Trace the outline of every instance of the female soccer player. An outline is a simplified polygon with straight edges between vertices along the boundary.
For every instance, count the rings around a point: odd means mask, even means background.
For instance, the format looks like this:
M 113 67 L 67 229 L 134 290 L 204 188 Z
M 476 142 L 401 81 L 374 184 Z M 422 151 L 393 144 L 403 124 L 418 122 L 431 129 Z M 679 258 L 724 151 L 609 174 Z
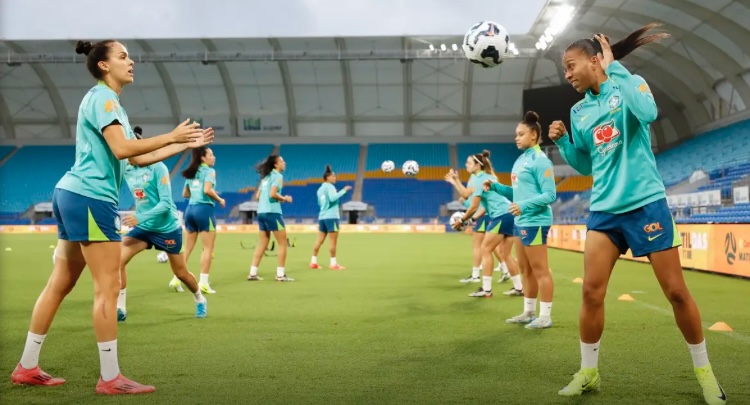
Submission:
M 516 131 L 516 146 L 524 151 L 514 164 L 511 176 L 512 188 L 498 183 L 484 183 L 484 188 L 490 188 L 511 198 L 513 202 L 508 210 L 515 216 L 515 236 L 520 237 L 520 243 L 516 243 L 516 252 L 520 268 L 525 271 L 524 278 L 524 311 L 519 315 L 506 320 L 508 324 L 526 324 L 526 328 L 533 329 L 548 328 L 552 326 L 551 312 L 554 289 L 553 280 L 549 271 L 546 240 L 549 229 L 552 224 L 552 215 L 551 204 L 556 200 L 556 191 L 552 163 L 539 147 L 541 140 L 541 128 L 538 114 L 532 111 L 526 113 L 522 122 L 518 124 Z M 537 296 L 541 299 L 539 317 L 535 317 Z
M 481 287 L 469 296 L 476 297 L 492 297 L 493 252 L 498 245 L 504 245 L 511 242 L 513 235 L 513 228 L 514 220 L 513 215 L 508 212 L 510 201 L 504 196 L 498 193 L 483 189 L 482 185 L 485 181 L 492 182 L 498 182 L 493 173 L 488 150 L 480 154 L 470 155 L 466 162 L 466 168 L 474 177 L 474 181 L 470 207 L 465 213 L 460 223 L 456 223 L 453 227 L 457 229 L 468 221 L 481 204 L 486 210 L 487 223 L 484 236 L 480 245 L 480 250 L 483 274 Z M 521 290 L 518 270 L 515 266 L 515 262 L 510 254 L 510 250 L 503 249 L 503 252 L 508 252 L 508 256 L 503 258 L 506 263 L 511 263 L 509 270 L 515 274 L 514 283 L 518 282 L 518 289 Z M 460 184 L 457 176 L 454 172 L 454 184 Z
M 225 207 L 225 200 L 219 196 L 215 189 L 216 185 L 216 174 L 213 168 L 216 159 L 211 148 L 194 148 L 189 166 L 181 174 L 186 179 L 183 191 L 183 196 L 189 199 L 189 204 L 186 210 L 184 219 L 187 236 L 185 254 L 187 262 L 197 242 L 198 234 L 204 247 L 201 256 L 201 271 L 199 285 L 202 292 L 206 294 L 213 294 L 217 292 L 210 287 L 209 280 L 209 274 L 212 263 L 216 236 L 215 227 L 216 221 L 214 211 L 214 205 L 217 201 L 221 207 Z M 169 285 L 175 292 L 180 290 L 180 279 L 175 275 Z
M 571 135 L 560 120 L 550 125 L 550 136 L 557 144 L 564 159 L 581 174 L 594 176 L 584 255 L 583 300 L 579 319 L 582 361 L 580 369 L 568 386 L 559 391 L 560 396 L 574 396 L 599 387 L 598 359 L 600 340 L 604 326 L 604 299 L 611 272 L 620 255 L 630 249 L 635 257 L 647 256 L 662 290 L 672 306 L 676 322 L 686 341 L 692 357 L 695 373 L 703 390 L 704 400 L 709 404 L 725 404 L 726 396 L 715 377 L 708 359 L 699 310 L 684 281 L 678 249 L 681 240 L 666 202 L 665 188 L 657 169 L 651 148 L 650 123 L 657 118 L 658 110 L 649 86 L 641 77 L 632 74 L 618 61 L 642 45 L 668 37 L 666 33 L 644 36 L 646 32 L 659 25 L 651 23 L 611 46 L 608 38 L 599 33 L 592 39 L 582 39 L 571 44 L 564 53 L 562 63 L 566 78 L 577 91 L 587 95 L 571 109 Z
M 263 280 L 257 274 L 259 265 L 270 240 L 271 233 L 273 233 L 279 247 L 276 281 L 285 282 L 291 282 L 295 280 L 287 277 L 285 271 L 285 265 L 287 250 L 287 237 L 280 202 L 292 203 L 292 197 L 281 195 L 283 184 L 283 173 L 286 166 L 284 159 L 278 155 L 270 155 L 261 163 L 257 166 L 257 170 L 262 180 L 259 189 L 258 217 L 260 241 L 255 251 L 248 279 L 250 281 L 258 281 Z
M 472 231 L 472 273 L 470 277 L 460 280 L 461 283 L 477 283 L 481 282 L 480 273 L 481 275 L 481 243 L 485 234 L 486 223 L 485 210 L 483 206 L 477 208 L 472 217 L 474 223 Z M 444 177 L 445 181 L 454 186 L 458 192 L 463 206 L 467 209 L 471 206 L 471 195 L 474 191 L 475 175 L 470 173 L 470 177 L 465 187 L 457 180 L 458 174 L 452 168 Z
M 327 235 L 330 235 L 330 270 L 345 270 L 345 267 L 338 264 L 336 260 L 336 251 L 339 228 L 340 213 L 339 208 L 339 199 L 344 196 L 346 192 L 350 190 L 351 186 L 346 186 L 341 190 L 337 192 L 334 186 L 337 180 L 335 173 L 332 170 L 330 165 L 327 165 L 323 176 L 324 182 L 317 191 L 317 197 L 320 208 L 319 219 L 319 231 L 318 238 L 314 246 L 310 266 L 311 269 L 321 269 L 317 262 L 317 256 L 320 248 L 324 242 Z
M 136 214 L 123 218 L 122 223 L 132 229 L 124 238 L 122 244 L 120 275 L 121 288 L 117 306 L 118 321 L 123 322 L 127 319 L 126 298 L 127 274 L 126 266 L 135 255 L 152 247 L 167 253 L 173 273 L 181 281 L 187 285 L 190 291 L 194 294 L 197 318 L 205 318 L 207 314 L 207 303 L 201 292 L 196 279 L 193 274 L 188 271 L 185 257 L 182 253 L 182 228 L 172 196 L 171 183 L 167 167 L 162 161 L 154 164 L 140 168 L 129 164 L 124 175 L 135 202 Z M 141 133 L 134 130 L 136 138 L 141 139 Z
M 42 344 L 58 309 L 64 298 L 74 287 L 84 268 L 88 265 L 94 284 L 93 324 L 98 344 L 101 370 L 96 392 L 100 394 L 130 394 L 154 392 L 155 388 L 129 380 L 120 374 L 117 352 L 117 320 L 116 305 L 119 287 L 119 261 L 121 248 L 120 221 L 117 210 L 125 159 L 132 158 L 138 165 L 147 165 L 160 161 L 185 150 L 188 144 L 207 142 L 198 124 L 184 121 L 170 133 L 145 140 L 135 141 L 126 112 L 119 102 L 119 96 L 124 86 L 133 82 L 133 62 L 122 44 L 114 40 L 93 43 L 79 41 L 76 46 L 77 53 L 86 55 L 86 67 L 98 82 L 84 97 L 79 108 L 76 136 L 76 152 L 74 165 L 57 184 L 53 196 L 53 210 L 57 220 L 58 238 L 54 268 L 47 284 L 35 304 L 25 346 L 20 362 L 12 373 L 11 379 L 14 384 L 42 385 L 47 386 L 63 384 L 66 380 L 50 376 L 39 368 L 38 361 Z

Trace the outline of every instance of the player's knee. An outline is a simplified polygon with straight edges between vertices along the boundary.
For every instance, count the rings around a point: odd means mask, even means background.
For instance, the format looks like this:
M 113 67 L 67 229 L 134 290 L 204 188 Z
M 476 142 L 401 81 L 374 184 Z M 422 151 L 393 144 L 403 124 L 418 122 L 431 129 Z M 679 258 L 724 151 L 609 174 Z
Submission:
M 673 306 L 681 306 L 685 304 L 690 301 L 690 294 L 686 288 L 668 288 L 665 292 L 666 297 Z
M 604 304 L 604 300 L 606 293 L 606 288 L 607 287 L 592 283 L 584 284 L 582 289 L 583 301 L 584 305 L 590 307 L 599 307 Z

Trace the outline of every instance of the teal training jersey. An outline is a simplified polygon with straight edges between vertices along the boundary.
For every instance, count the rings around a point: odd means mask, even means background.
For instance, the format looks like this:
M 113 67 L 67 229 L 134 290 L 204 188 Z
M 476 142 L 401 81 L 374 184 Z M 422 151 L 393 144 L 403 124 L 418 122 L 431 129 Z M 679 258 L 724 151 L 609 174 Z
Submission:
M 346 194 L 346 190 L 343 189 L 337 192 L 334 185 L 330 183 L 324 182 L 317 191 L 317 195 L 318 203 L 320 207 L 320 211 L 318 219 L 322 220 L 325 219 L 340 219 L 339 203 L 339 199 Z
M 511 175 L 512 185 L 512 194 L 513 202 L 519 206 L 522 214 L 514 219 L 517 226 L 531 227 L 536 226 L 551 226 L 553 219 L 551 204 L 556 200 L 556 189 L 552 163 L 538 145 L 524 151 L 514 164 Z M 498 190 L 503 187 L 493 187 Z
M 475 184 L 471 198 L 478 196 L 481 198 L 481 204 L 490 218 L 496 218 L 504 214 L 508 213 L 508 209 L 511 201 L 503 195 L 492 190 L 485 192 L 484 190 L 483 183 L 488 180 L 494 183 L 498 183 L 496 176 L 488 174 L 482 171 L 475 176 L 474 184 Z
M 118 204 L 123 176 L 125 170 L 126 160 L 119 161 L 112 152 L 103 135 L 104 128 L 116 122 L 122 125 L 126 138 L 131 140 L 135 138 L 129 123 L 127 114 L 120 104 L 118 95 L 103 82 L 99 82 L 84 97 L 79 107 L 76 131 L 76 148 L 75 163 L 57 184 L 56 188 L 63 189 L 86 197 Z
M 204 193 L 204 185 L 208 182 L 212 184 L 215 189 L 216 187 L 216 179 L 215 170 L 202 163 L 193 179 L 187 179 L 185 183 L 185 187 L 189 188 L 190 192 L 189 205 L 202 204 L 208 204 L 213 205 L 215 204 L 214 200 Z
M 148 166 L 139 168 L 128 164 L 125 173 L 125 179 L 135 201 L 136 218 L 138 219 L 138 228 L 155 233 L 166 233 L 174 231 L 180 227 L 179 219 L 176 206 L 173 200 L 169 172 L 164 163 L 160 162 Z
M 262 179 L 260 187 L 260 193 L 258 205 L 258 213 L 273 213 L 282 214 L 280 201 L 271 198 L 271 189 L 274 185 L 278 188 L 277 193 L 281 195 L 283 184 L 283 177 L 279 172 L 274 169 L 271 173 Z
M 564 136 L 556 142 L 565 161 L 582 175 L 594 175 L 590 210 L 618 214 L 630 211 L 666 197 L 663 181 L 658 171 L 651 147 L 650 123 L 656 119 L 658 111 L 652 94 L 646 82 L 639 76 L 633 75 L 616 60 L 607 67 L 608 80 L 601 84 L 599 96 L 588 90 L 584 98 L 571 109 L 571 127 L 572 145 L 568 136 Z

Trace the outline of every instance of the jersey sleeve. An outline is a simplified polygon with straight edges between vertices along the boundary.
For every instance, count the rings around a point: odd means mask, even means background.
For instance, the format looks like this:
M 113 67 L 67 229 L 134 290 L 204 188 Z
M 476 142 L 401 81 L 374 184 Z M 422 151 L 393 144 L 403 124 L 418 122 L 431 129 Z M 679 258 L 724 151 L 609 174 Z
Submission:
M 522 213 L 530 209 L 541 209 L 553 203 L 556 198 L 556 191 L 553 168 L 552 162 L 547 158 L 538 159 L 534 167 L 534 173 L 535 179 L 540 189 L 540 193 L 536 196 L 526 200 L 517 202 Z
M 590 155 L 581 151 L 577 146 L 570 142 L 570 137 L 574 140 L 577 138 L 581 140 L 581 136 L 575 137 L 578 132 L 575 122 L 575 118 L 571 111 L 571 118 L 570 122 L 571 126 L 571 132 L 563 136 L 554 142 L 559 147 L 560 154 L 569 165 L 578 172 L 583 175 L 591 175 L 592 171 L 592 163 Z M 585 145 L 579 145 L 583 147 Z
M 204 183 L 210 182 L 214 188 L 216 185 L 216 178 L 215 169 L 211 168 L 209 168 L 206 172 Z
M 503 184 L 498 182 L 493 182 L 491 185 L 491 191 L 495 192 L 503 196 L 512 202 L 513 200 L 513 191 L 512 187 Z
M 105 128 L 113 124 L 117 124 L 121 125 L 118 113 L 120 106 L 116 94 L 110 90 L 101 90 L 93 93 L 87 107 L 88 111 L 88 117 L 92 124 L 101 134 Z
M 342 196 L 346 194 L 346 190 L 345 189 L 339 190 L 341 191 L 336 192 L 335 187 L 332 186 L 327 188 L 327 197 L 329 202 L 334 202 L 339 200 Z
M 606 71 L 607 75 L 613 77 L 620 85 L 620 90 L 623 97 L 624 105 L 630 111 L 642 122 L 649 124 L 657 119 L 658 111 L 654 98 L 646 81 L 640 76 L 631 74 L 620 62 L 614 61 L 608 66 Z
M 483 193 L 483 189 L 482 185 L 484 181 L 484 179 L 478 176 L 472 178 L 468 185 L 468 187 L 474 188 L 473 189 L 472 194 L 471 194 L 469 199 L 471 199 L 478 196 L 481 197 Z

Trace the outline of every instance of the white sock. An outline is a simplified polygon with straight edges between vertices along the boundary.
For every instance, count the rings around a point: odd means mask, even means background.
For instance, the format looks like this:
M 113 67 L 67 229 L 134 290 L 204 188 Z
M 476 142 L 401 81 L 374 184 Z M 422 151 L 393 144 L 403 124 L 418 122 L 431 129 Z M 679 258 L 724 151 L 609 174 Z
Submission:
M 21 366 L 25 369 L 34 369 L 38 364 L 40 351 L 46 335 L 38 335 L 28 331 L 27 338 L 21 360 L 20 361 Z
M 510 278 L 513 284 L 513 286 L 516 290 L 521 291 L 522 291 L 523 287 L 522 286 L 521 275 L 519 274 L 520 275 L 511 276 Z
M 504 262 L 503 261 L 500 265 L 502 269 L 503 274 L 504 273 L 508 273 L 508 268 L 506 263 Z
M 494 271 L 500 271 L 502 268 L 502 262 L 499 262 L 497 266 L 492 270 Z
M 311 264 L 317 264 L 317 256 L 312 256 L 311 260 Z
M 194 298 L 196 303 L 203 302 L 205 301 L 205 299 L 201 292 L 200 287 L 197 292 L 193 293 L 194 294 Z
M 200 284 L 205 285 L 209 284 L 209 274 L 200 273 Z
M 481 267 L 473 267 L 472 270 L 472 278 L 478 278 L 480 277 Z
M 126 288 L 125 290 L 124 288 L 120 290 L 117 302 L 117 307 L 118 309 L 122 309 L 124 312 L 126 309 Z
M 709 364 L 705 340 L 698 344 L 688 344 L 689 349 L 692 357 L 693 363 L 695 368 L 703 367 Z
M 337 261 L 335 257 L 331 257 L 330 260 L 330 266 L 335 266 L 337 265 Z
M 285 276 L 285 268 L 283 267 L 277 267 L 277 277 L 281 277 Z
M 482 286 L 483 290 L 488 292 L 492 290 L 492 276 L 482 276 Z
M 250 276 L 257 276 L 258 271 L 258 267 L 256 266 L 251 266 L 250 271 Z
M 540 317 L 549 317 L 551 316 L 552 302 L 540 302 Z
M 117 352 L 117 339 L 107 342 L 101 342 L 97 343 L 99 350 L 101 370 L 101 377 L 103 381 L 109 381 L 115 378 L 120 373 Z
M 536 311 L 536 303 L 537 299 L 535 298 L 524 298 L 524 312 L 527 313 L 535 313 Z
M 598 358 L 599 352 L 600 342 L 589 344 L 581 342 L 580 344 L 581 350 L 581 368 L 598 368 Z

